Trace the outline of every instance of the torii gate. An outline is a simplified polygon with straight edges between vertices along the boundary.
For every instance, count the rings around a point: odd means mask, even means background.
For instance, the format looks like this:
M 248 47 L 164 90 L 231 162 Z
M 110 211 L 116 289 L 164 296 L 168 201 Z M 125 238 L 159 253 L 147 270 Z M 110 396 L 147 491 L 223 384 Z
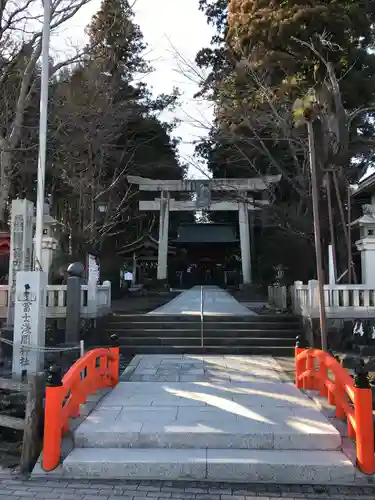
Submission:
M 157 279 L 165 282 L 167 278 L 168 239 L 169 225 L 169 211 L 195 211 L 199 210 L 212 211 L 238 211 L 239 221 L 243 285 L 252 284 L 249 218 L 249 211 L 261 210 L 261 206 L 269 203 L 267 199 L 254 201 L 250 193 L 263 192 L 271 185 L 280 182 L 281 175 L 275 175 L 256 178 L 238 179 L 214 179 L 200 180 L 196 179 L 176 180 L 157 180 L 133 176 L 127 176 L 129 183 L 138 185 L 140 191 L 151 191 L 160 192 L 160 197 L 153 200 L 139 202 L 139 209 L 145 211 L 160 211 Z M 197 200 L 176 200 L 170 197 L 170 192 L 191 192 L 197 194 Z M 230 199 L 219 201 L 211 201 L 211 191 L 222 192 Z

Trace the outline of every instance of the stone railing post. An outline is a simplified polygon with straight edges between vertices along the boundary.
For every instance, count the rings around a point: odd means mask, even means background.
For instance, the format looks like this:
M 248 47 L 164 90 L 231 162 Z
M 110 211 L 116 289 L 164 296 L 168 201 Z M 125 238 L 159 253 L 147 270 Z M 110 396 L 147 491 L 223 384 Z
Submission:
M 81 310 L 81 288 L 84 272 L 84 268 L 81 263 L 75 262 L 77 263 L 70 264 L 67 271 L 69 276 L 67 280 L 67 296 L 66 319 L 66 334 L 65 339 L 66 343 L 72 343 L 74 344 L 79 343 Z
M 318 281 L 316 280 L 310 280 L 308 283 L 308 302 L 309 314 L 310 316 L 314 316 L 316 315 L 318 310 L 319 310 L 318 297 Z
M 291 288 L 291 295 L 292 309 L 295 314 L 301 314 L 302 309 L 304 304 L 303 303 L 303 298 L 301 292 L 303 284 L 303 282 L 301 281 L 295 281 L 293 286 Z
M 104 281 L 103 284 L 104 286 L 108 287 L 107 294 L 106 308 L 106 312 L 108 312 L 108 314 L 111 310 L 111 282 L 109 281 Z
M 274 306 L 274 289 L 273 285 L 269 285 L 268 288 L 268 304 L 272 306 Z
M 284 284 L 282 287 L 281 285 L 279 292 L 280 292 L 279 303 L 279 308 L 283 310 L 286 310 L 287 308 L 287 288 Z
M 98 285 L 95 281 L 91 280 L 89 280 L 87 286 L 87 302 L 89 317 L 93 318 L 97 317 L 98 309 Z

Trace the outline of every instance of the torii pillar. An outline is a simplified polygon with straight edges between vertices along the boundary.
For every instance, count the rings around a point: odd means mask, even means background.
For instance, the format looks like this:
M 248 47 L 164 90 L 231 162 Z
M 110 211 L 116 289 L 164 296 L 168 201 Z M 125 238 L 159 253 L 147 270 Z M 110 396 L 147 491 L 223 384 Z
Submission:
M 241 201 L 238 205 L 239 226 L 240 234 L 240 239 L 241 257 L 243 280 L 243 285 L 250 285 L 252 282 L 251 255 L 250 233 L 249 220 L 249 207 L 247 203 Z
M 157 276 L 157 280 L 161 283 L 167 283 L 167 271 L 168 249 L 169 220 L 170 193 L 167 191 L 161 191 L 160 206 L 159 232 L 158 255 Z

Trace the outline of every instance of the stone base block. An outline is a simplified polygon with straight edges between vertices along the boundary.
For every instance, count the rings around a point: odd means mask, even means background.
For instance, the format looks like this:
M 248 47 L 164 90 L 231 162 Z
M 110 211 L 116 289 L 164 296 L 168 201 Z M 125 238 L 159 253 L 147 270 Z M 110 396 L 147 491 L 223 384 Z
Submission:
M 356 471 L 348 458 L 341 452 L 304 451 L 228 450 L 210 450 L 142 449 L 102 449 L 98 454 L 89 449 L 75 449 L 63 462 L 64 475 L 73 478 L 130 479 L 167 480 L 199 480 L 241 482 L 274 482 L 281 483 L 350 484 L 355 480 Z
M 135 479 L 201 480 L 206 477 L 206 450 L 190 450 L 114 449 L 103 449 L 96 453 L 89 449 L 75 449 L 63 463 L 64 475 L 74 478 Z

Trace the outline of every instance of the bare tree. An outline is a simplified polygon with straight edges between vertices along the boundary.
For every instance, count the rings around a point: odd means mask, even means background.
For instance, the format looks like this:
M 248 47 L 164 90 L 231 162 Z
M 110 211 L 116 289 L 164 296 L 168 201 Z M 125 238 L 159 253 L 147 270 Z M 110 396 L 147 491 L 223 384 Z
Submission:
M 37 64 L 41 53 L 42 39 L 42 17 L 41 6 L 38 0 L 1 0 L 0 5 L 0 97 L 3 101 L 3 114 L 0 132 L 0 223 L 4 221 L 8 198 L 12 168 L 12 154 L 19 144 L 21 137 L 25 113 L 27 109 L 38 78 Z M 51 11 L 51 32 L 55 31 L 72 18 L 89 0 L 53 0 Z M 79 53 L 53 65 L 51 60 L 50 77 L 62 68 L 78 60 L 83 55 Z

